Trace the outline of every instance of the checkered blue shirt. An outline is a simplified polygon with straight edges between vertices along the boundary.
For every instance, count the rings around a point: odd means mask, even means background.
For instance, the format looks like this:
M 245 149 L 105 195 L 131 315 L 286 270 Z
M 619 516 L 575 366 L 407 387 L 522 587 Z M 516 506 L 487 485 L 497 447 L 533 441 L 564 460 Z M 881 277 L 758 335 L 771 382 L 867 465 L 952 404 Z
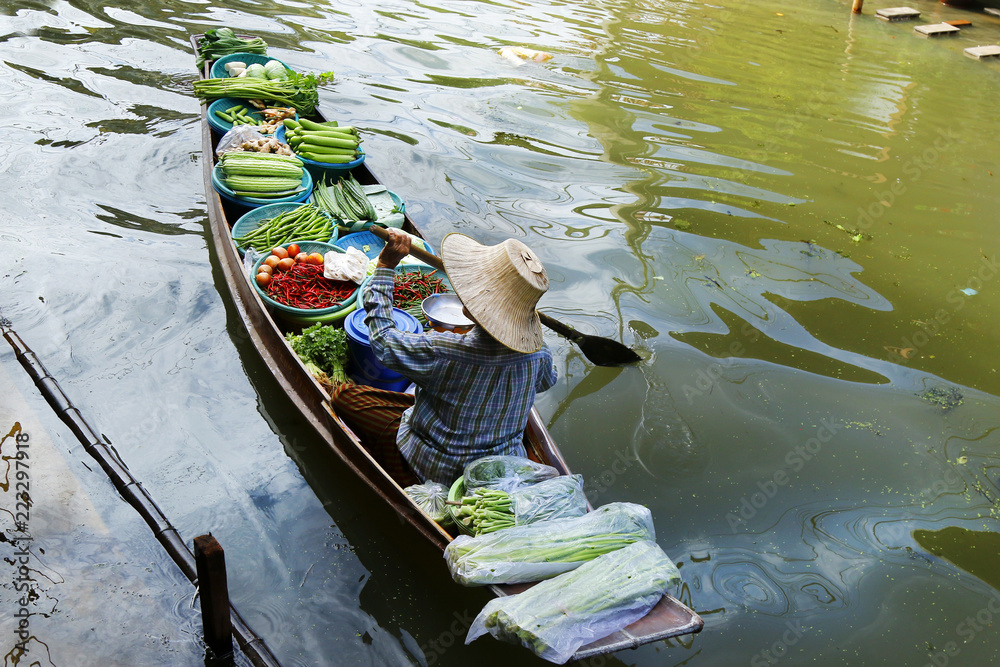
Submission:
M 396 327 L 391 314 L 395 271 L 380 267 L 375 272 L 363 297 L 373 354 L 388 368 L 402 374 L 417 385 L 414 406 L 404 413 L 396 440 L 402 454 L 419 478 L 449 485 L 462 474 L 467 463 L 486 455 L 526 455 L 521 439 L 536 393 L 552 387 L 558 378 L 550 351 L 544 346 L 537 352 L 526 354 L 513 351 L 494 340 L 477 326 L 465 335 L 448 332 L 405 333 Z

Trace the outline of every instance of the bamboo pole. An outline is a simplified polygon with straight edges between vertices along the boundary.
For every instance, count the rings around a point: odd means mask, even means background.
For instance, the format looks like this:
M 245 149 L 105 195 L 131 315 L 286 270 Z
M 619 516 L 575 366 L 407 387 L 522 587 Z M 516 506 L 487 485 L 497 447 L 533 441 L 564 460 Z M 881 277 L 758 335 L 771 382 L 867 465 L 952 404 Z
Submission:
M 862 9 L 864 0 L 853 0 L 852 13 L 858 14 L 862 13 Z
M 132 474 L 112 444 L 93 429 L 63 391 L 56 380 L 48 372 L 38 357 L 14 331 L 9 320 L 0 317 L 0 332 L 12 347 L 17 359 L 51 407 L 76 436 L 88 454 L 98 462 L 124 500 L 136 510 L 153 532 L 156 538 L 189 581 L 197 582 L 197 566 L 195 556 L 149 494 Z M 247 624 L 234 606 L 228 604 L 232 627 L 239 649 L 254 667 L 281 667 L 276 658 L 264 642 Z

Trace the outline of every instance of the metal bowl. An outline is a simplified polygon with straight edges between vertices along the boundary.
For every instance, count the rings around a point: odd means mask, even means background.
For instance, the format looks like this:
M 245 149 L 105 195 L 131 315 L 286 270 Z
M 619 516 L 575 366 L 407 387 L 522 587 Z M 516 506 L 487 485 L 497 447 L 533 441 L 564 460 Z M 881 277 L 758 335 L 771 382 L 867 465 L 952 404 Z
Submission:
M 432 294 L 421 302 L 421 309 L 431 328 L 440 331 L 450 331 L 458 333 L 464 333 L 470 330 L 475 323 L 462 313 L 463 305 L 459 298 L 454 293 Z

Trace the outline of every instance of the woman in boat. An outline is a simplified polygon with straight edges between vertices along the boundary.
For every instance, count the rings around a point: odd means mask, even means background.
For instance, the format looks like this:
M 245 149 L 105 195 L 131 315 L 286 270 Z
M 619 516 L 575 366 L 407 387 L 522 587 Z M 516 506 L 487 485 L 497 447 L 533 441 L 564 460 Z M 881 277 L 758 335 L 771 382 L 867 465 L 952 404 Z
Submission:
M 417 387 L 415 395 L 359 385 L 343 385 L 333 392 L 333 408 L 355 431 L 373 457 L 402 487 L 428 480 L 450 485 L 463 472 L 466 464 L 485 455 L 524 455 L 523 434 L 536 392 L 547 390 L 558 379 L 550 352 L 543 342 L 541 325 L 534 308 L 549 284 L 543 264 L 527 246 L 513 238 L 493 246 L 485 246 L 462 234 L 449 234 L 442 243 L 441 252 L 448 276 L 474 327 L 466 334 L 447 332 L 406 333 L 396 327 L 392 315 L 395 267 L 410 252 L 410 236 L 390 228 L 388 241 L 378 257 L 377 268 L 362 298 L 373 352 L 383 365 L 411 380 Z

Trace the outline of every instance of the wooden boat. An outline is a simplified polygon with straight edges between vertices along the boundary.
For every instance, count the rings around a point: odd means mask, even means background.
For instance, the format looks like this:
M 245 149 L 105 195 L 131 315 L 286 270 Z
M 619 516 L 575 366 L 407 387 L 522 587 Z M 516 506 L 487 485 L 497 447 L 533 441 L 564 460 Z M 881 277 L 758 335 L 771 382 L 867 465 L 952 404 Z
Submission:
M 285 340 L 282 320 L 273 317 L 251 283 L 230 233 L 231 225 L 239 218 L 231 203 L 219 197 L 212 185 L 211 176 L 215 161 L 215 146 L 221 138 L 206 121 L 207 105 L 202 105 L 202 147 L 204 180 L 212 240 L 228 287 L 236 308 L 257 351 L 277 382 L 322 441 L 360 478 L 440 552 L 454 538 L 411 501 L 400 486 L 376 463 L 357 437 L 332 409 L 326 391 L 307 370 Z M 580 648 L 573 659 L 577 660 L 638 646 L 657 640 L 700 631 L 704 623 L 699 615 L 670 595 L 665 595 L 645 617 L 620 631 Z M 525 433 L 525 447 L 532 459 L 555 467 L 563 474 L 569 474 L 569 468 L 536 411 L 533 407 Z M 363 185 L 380 183 L 366 161 L 352 170 L 353 176 Z M 531 585 L 492 585 L 493 592 L 499 596 L 518 593 Z M 407 214 L 403 229 L 419 236 L 420 231 Z M 193 35 L 190 41 L 196 54 L 201 35 Z M 201 73 L 202 78 L 209 77 L 210 61 Z M 318 112 L 314 120 L 325 120 Z

